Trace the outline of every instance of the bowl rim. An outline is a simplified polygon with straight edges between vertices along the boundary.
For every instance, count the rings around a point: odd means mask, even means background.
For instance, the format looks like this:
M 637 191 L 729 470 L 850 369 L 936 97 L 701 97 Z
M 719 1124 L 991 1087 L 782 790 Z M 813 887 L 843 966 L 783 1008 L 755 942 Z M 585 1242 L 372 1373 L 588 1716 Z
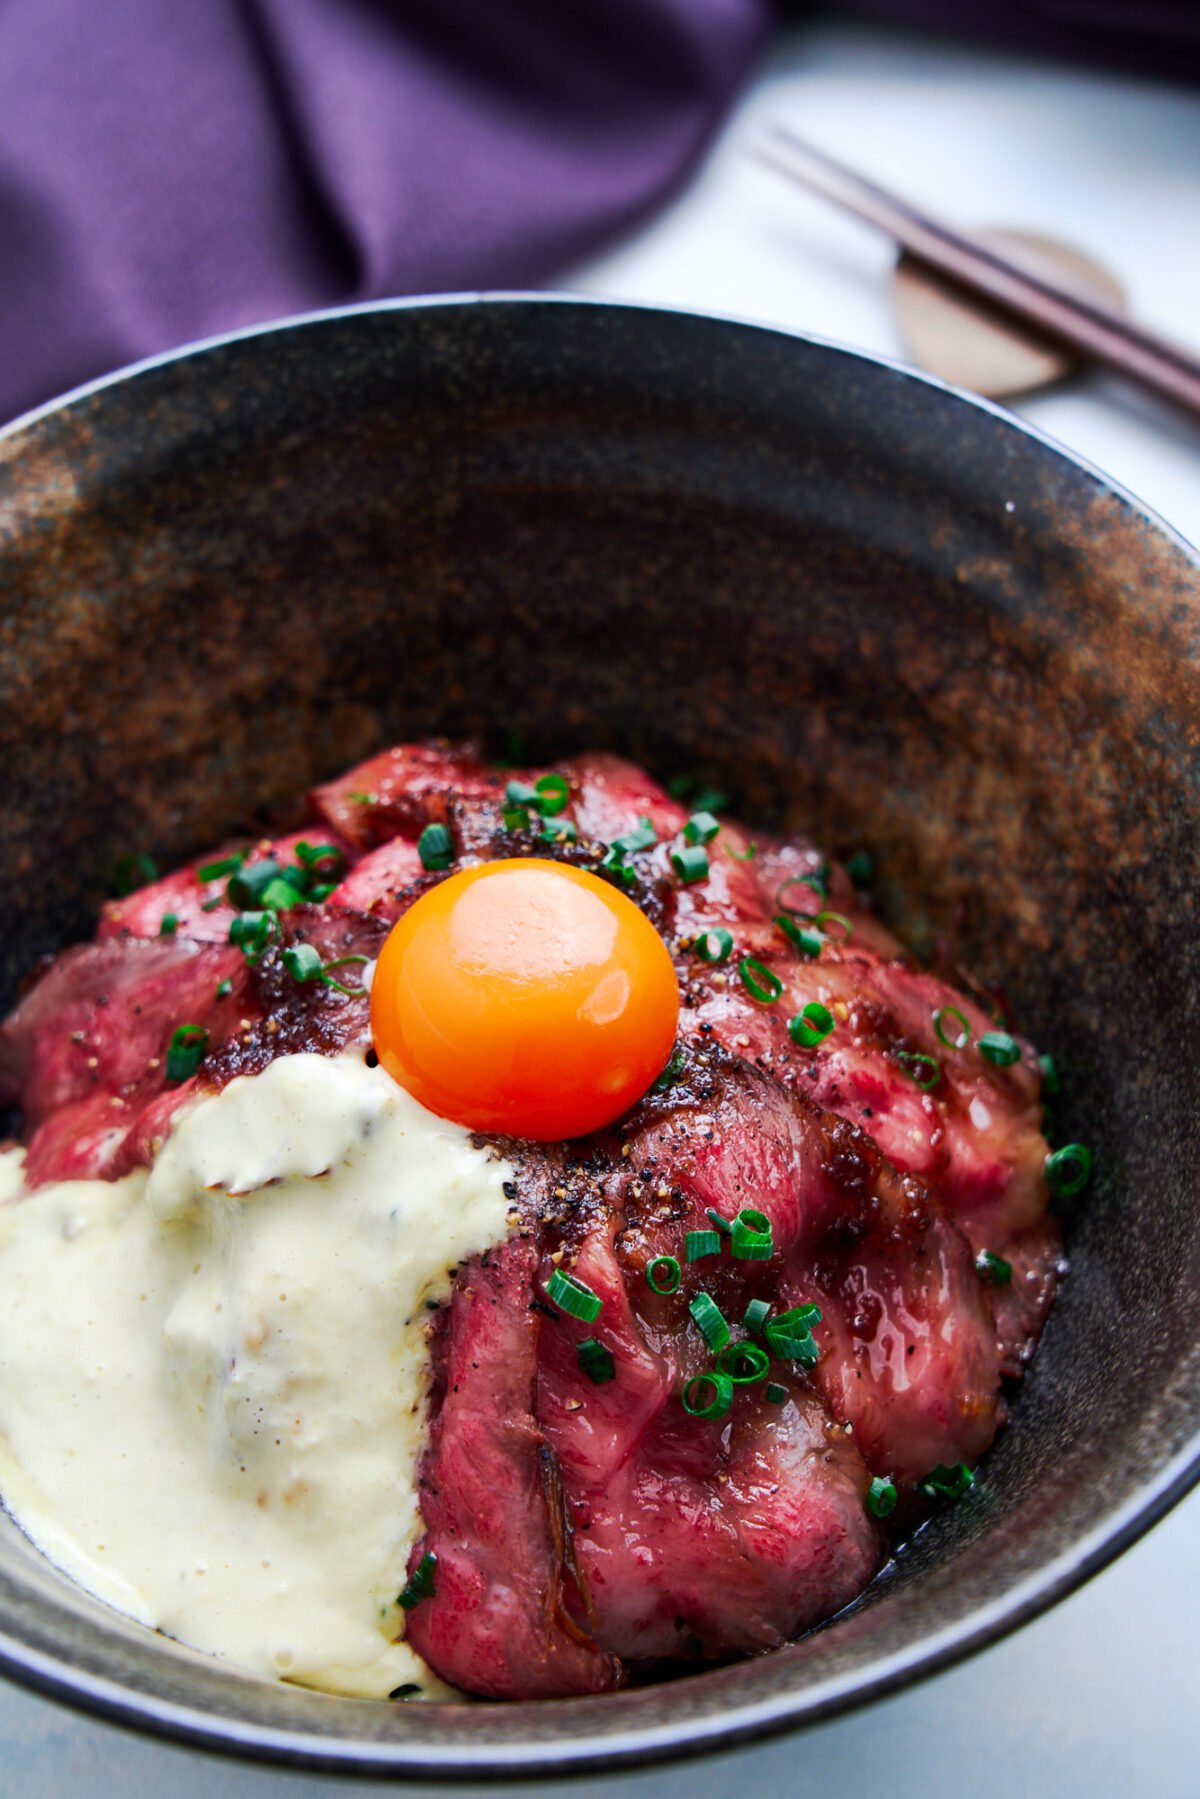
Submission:
M 1045 1612 L 1117 1559 L 1200 1482 L 1200 1430 L 1121 1508 L 989 1604 L 886 1657 L 872 1667 L 827 1677 L 797 1693 L 783 1692 L 686 1719 L 686 1730 L 672 1722 L 600 1732 L 549 1735 L 516 1743 L 454 1741 L 433 1745 L 327 1736 L 224 1716 L 98 1676 L 0 1631 L 0 1674 L 34 1691 L 102 1719 L 173 1743 L 246 1760 L 347 1776 L 410 1778 L 449 1783 L 486 1779 L 499 1782 L 625 1770 L 727 1750 L 824 1721 L 901 1690 L 964 1660 Z M 887 356 L 767 320 L 677 305 L 622 301 L 585 293 L 514 290 L 443 292 L 315 309 L 211 335 L 129 364 L 68 390 L 0 426 L 0 449 L 57 414 L 146 374 L 247 341 L 365 317 L 421 311 L 539 307 L 675 317 L 753 330 L 870 365 L 898 380 L 932 390 L 993 418 L 997 424 L 1065 461 L 1168 541 L 1200 577 L 1200 551 L 1144 501 L 1078 453 L 1006 408 Z M 706 1679 L 703 1673 L 686 1676 L 689 1688 Z

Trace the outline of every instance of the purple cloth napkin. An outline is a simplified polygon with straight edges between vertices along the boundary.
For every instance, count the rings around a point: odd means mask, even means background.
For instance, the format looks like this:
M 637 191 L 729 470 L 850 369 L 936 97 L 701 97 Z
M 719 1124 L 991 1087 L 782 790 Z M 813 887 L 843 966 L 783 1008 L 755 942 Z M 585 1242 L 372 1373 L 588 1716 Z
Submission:
M 108 369 L 204 335 L 307 308 L 400 294 L 543 282 L 663 200 L 691 166 L 760 45 L 774 12 L 769 0 L 6 0 L 0 6 L 0 420 Z

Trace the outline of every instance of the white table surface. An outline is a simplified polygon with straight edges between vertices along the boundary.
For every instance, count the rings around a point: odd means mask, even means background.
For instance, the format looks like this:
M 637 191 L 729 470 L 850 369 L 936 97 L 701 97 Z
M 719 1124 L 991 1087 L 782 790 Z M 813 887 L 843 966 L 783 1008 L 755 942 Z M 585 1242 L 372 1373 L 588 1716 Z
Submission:
M 809 25 L 780 39 L 693 183 L 653 224 L 556 284 L 600 295 L 717 311 L 792 327 L 889 355 L 902 354 L 885 299 L 890 249 L 870 232 L 752 166 L 744 151 L 758 124 L 778 118 L 953 222 L 1020 225 L 1062 236 L 1110 264 L 1144 321 L 1200 349 L 1200 95 L 856 28 Z M 728 1799 L 734 1795 L 875 1799 L 1040 1799 L 1044 1796 L 1194 1799 L 1200 1792 L 1200 1494 L 1194 1495 L 1115 1566 L 1045 1617 L 989 1651 L 903 1695 L 846 1718 L 763 1747 L 655 1772 L 558 1784 L 605 1799 Z M 0 1683 L 0 1793 L 42 1799 L 78 1794 L 114 1799 L 130 1794 L 288 1799 L 366 1791 L 359 1784 L 241 1765 L 144 1741 Z M 1099 375 L 1020 405 L 1021 414 L 1116 477 L 1200 544 L 1200 428 Z

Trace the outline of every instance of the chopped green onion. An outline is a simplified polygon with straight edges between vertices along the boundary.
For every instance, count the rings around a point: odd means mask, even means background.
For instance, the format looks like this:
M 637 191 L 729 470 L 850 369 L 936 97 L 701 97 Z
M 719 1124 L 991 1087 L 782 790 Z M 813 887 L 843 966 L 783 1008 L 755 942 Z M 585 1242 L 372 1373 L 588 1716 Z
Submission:
M 696 792 L 691 802 L 695 811 L 700 812 L 718 813 L 723 811 L 729 806 L 729 796 L 726 792 L 713 788 L 703 788 Z
M 364 954 L 352 954 L 330 961 L 322 966 L 321 979 L 325 985 L 349 997 L 359 998 L 365 997 L 367 991 L 363 986 L 349 987 L 333 977 L 332 971 L 345 966 L 367 964 L 371 959 Z
M 708 1294 L 701 1291 L 689 1303 L 690 1314 L 711 1349 L 718 1353 L 730 1340 L 730 1329 L 716 1304 Z
M 866 851 L 858 851 L 850 856 L 845 865 L 847 873 L 856 888 L 862 889 L 870 886 L 875 874 L 875 859 L 871 853 Z
M 750 1301 L 743 1316 L 743 1324 L 746 1329 L 756 1335 L 761 1333 L 762 1327 L 770 1313 L 770 1302 L 759 1297 Z
M 650 848 L 657 843 L 657 833 L 652 822 L 648 817 L 641 816 L 635 828 L 618 836 L 612 840 L 611 848 L 620 851 L 624 857 Z
M 240 853 L 235 853 L 209 863 L 198 865 L 195 872 L 198 882 L 203 884 L 235 874 L 243 866 L 244 856 Z
M 853 926 L 846 916 L 833 910 L 825 910 L 818 913 L 813 924 L 835 942 L 847 943 L 853 935 Z M 837 924 L 840 928 L 840 935 L 835 935 L 829 930 L 830 923 Z
M 650 1091 L 655 1092 L 665 1091 L 674 1085 L 683 1071 L 685 1063 L 682 1051 L 677 1048 L 673 1053 L 667 1064 L 651 1086 Z
M 732 1255 L 737 1259 L 762 1260 L 769 1259 L 774 1251 L 771 1221 L 763 1212 L 750 1208 L 743 1208 L 733 1221 L 731 1240 Z
M 268 883 L 258 896 L 259 905 L 265 909 L 275 911 L 285 911 L 296 905 L 304 896 L 292 880 L 288 880 L 286 870 L 284 875 Z
M 975 1264 L 978 1274 L 993 1285 L 1006 1285 L 1012 1282 L 1012 1264 L 991 1250 L 984 1249 L 977 1255 Z
M 368 792 L 352 791 L 347 794 L 348 800 L 358 805 L 374 805 L 379 803 L 378 795 Z
M 227 901 L 227 894 L 222 891 L 201 903 L 201 911 L 207 914 L 211 912 Z
M 692 884 L 707 877 L 710 871 L 708 853 L 703 847 L 683 845 L 671 848 L 670 861 L 684 884 Z
M 720 1254 L 722 1238 L 716 1230 L 692 1230 L 687 1232 L 685 1240 L 685 1259 L 689 1264 L 715 1254 Z
M 526 807 L 510 804 L 503 807 L 502 818 L 504 830 L 511 833 L 522 830 L 529 830 L 531 826 L 530 812 Z
M 695 845 L 707 844 L 718 834 L 720 827 L 719 820 L 708 811 L 695 811 L 687 820 L 684 827 L 684 835 L 689 843 Z
M 723 927 L 717 927 L 701 933 L 695 942 L 696 953 L 704 961 L 710 963 L 721 963 L 729 958 L 733 945 L 733 938 L 731 933 Z
M 552 773 L 541 777 L 535 783 L 535 804 L 545 818 L 556 816 L 564 810 L 569 800 L 569 786 L 562 774 Z
M 703 1419 L 719 1419 L 729 1411 L 732 1402 L 733 1382 L 729 1375 L 719 1372 L 700 1374 L 687 1383 L 681 1396 L 684 1409 L 692 1416 Z M 705 1397 L 710 1390 L 711 1398 Z
M 178 931 L 179 919 L 177 914 L 173 912 L 167 912 L 161 917 L 159 932 L 160 936 L 172 936 Z
M 744 851 L 740 851 L 731 849 L 729 853 L 736 859 L 741 860 L 748 860 L 752 859 L 756 856 L 758 848 L 757 841 L 751 841 Z
M 183 1025 L 176 1029 L 169 1040 L 165 1074 L 167 1080 L 174 1083 L 182 1082 L 194 1076 L 207 1051 L 209 1038 L 206 1028 L 196 1025 Z
M 416 1568 L 398 1596 L 398 1604 L 407 1611 L 411 1610 L 421 1601 L 435 1595 L 435 1577 L 437 1558 L 433 1552 L 426 1552 L 422 1556 Z
M 597 866 L 598 871 L 610 875 L 625 887 L 632 886 L 636 880 L 636 871 L 628 862 L 624 851 L 613 846 L 607 851 Z
M 1000 1031 L 985 1032 L 979 1039 L 978 1044 L 979 1051 L 988 1062 L 999 1067 L 1011 1066 L 1020 1059 L 1020 1046 L 1010 1034 Z
M 647 1284 L 655 1294 L 665 1295 L 673 1293 L 678 1289 L 681 1279 L 681 1267 L 677 1259 L 669 1255 L 661 1255 L 652 1259 L 646 1266 L 645 1273 Z
M 1060 1196 L 1071 1197 L 1082 1191 L 1087 1185 L 1091 1175 L 1093 1162 L 1091 1151 L 1082 1144 L 1072 1143 L 1062 1147 L 1048 1156 L 1045 1163 L 1045 1175 L 1051 1190 Z
M 934 1011 L 932 1018 L 935 1034 L 944 1046 L 957 1050 L 964 1049 L 970 1041 L 971 1033 L 969 1021 L 961 1010 L 954 1006 L 943 1006 Z M 946 1036 L 943 1026 L 947 1019 L 956 1020 L 959 1028 L 950 1038 Z
M 732 1235 L 733 1224 L 712 1208 L 706 1210 L 706 1215 L 718 1231 L 725 1235 Z
M 259 960 L 279 929 L 277 915 L 267 911 L 247 911 L 236 915 L 230 922 L 228 938 L 231 943 L 240 948 L 246 961 L 252 965 Z
M 741 959 L 738 968 L 742 983 L 753 998 L 760 1003 L 769 1004 L 778 1000 L 783 991 L 783 982 L 761 960 L 751 957 Z
M 942 1074 L 941 1066 L 935 1058 L 920 1052 L 902 1050 L 895 1052 L 895 1059 L 914 1084 L 923 1091 L 929 1091 L 938 1084 Z
M 788 1389 L 780 1383 L 771 1382 L 766 1387 L 764 1396 L 769 1403 L 779 1405 L 784 1404 L 788 1397 Z
M 317 871 L 322 864 L 332 864 L 324 870 L 326 879 L 341 870 L 344 858 L 341 851 L 331 844 L 312 844 L 303 840 L 296 844 L 295 854 L 304 869 L 311 872 Z
M 771 1352 L 779 1358 L 798 1361 L 806 1370 L 814 1366 L 819 1358 L 819 1350 L 812 1333 L 812 1326 L 821 1321 L 822 1315 L 819 1308 L 811 1304 L 793 1308 L 769 1320 L 764 1327 L 764 1335 Z
M 158 869 L 154 859 L 144 853 L 122 855 L 114 866 L 111 881 L 113 892 L 120 897 L 126 897 L 135 890 L 157 880 Z
M 572 821 L 565 819 L 557 819 L 544 823 L 539 834 L 542 840 L 551 843 L 568 843 L 577 841 L 577 828 Z
M 1039 1054 L 1038 1060 L 1042 1075 L 1042 1097 L 1056 1096 L 1060 1090 L 1060 1082 L 1056 1064 L 1054 1058 L 1048 1054 Z
M 616 1373 L 615 1362 L 612 1352 L 593 1336 L 579 1341 L 576 1345 L 576 1357 L 582 1372 L 596 1384 L 604 1384 L 614 1379 Z
M 557 1267 L 551 1275 L 546 1290 L 549 1299 L 567 1313 L 589 1324 L 599 1316 L 604 1302 L 589 1286 Z
M 216 991 L 216 997 L 219 999 L 227 997 L 232 993 L 232 980 L 228 978 L 224 978 L 218 985 Z
M 872 1515 L 879 1518 L 887 1517 L 894 1511 L 898 1500 L 898 1492 L 895 1482 L 887 1477 L 875 1477 L 871 1481 L 866 1494 L 866 1509 Z
M 431 872 L 445 870 L 450 866 L 454 856 L 452 839 L 448 828 L 442 824 L 430 824 L 425 827 L 418 838 L 418 853 L 424 869 Z
M 820 1002 L 811 1002 L 789 1020 L 788 1029 L 792 1041 L 801 1047 L 812 1048 L 824 1041 L 835 1028 L 834 1018 L 829 1010 Z
M 785 897 L 791 888 L 804 888 L 804 894 L 795 896 L 797 900 L 814 894 L 823 899 L 827 891 L 827 884 L 817 871 L 790 877 L 781 884 L 775 895 L 775 902 L 785 913 L 814 921 L 816 916 L 816 910 L 807 910 L 790 901 Z
M 338 883 L 334 881 L 319 882 L 311 887 L 308 897 L 312 903 L 317 904 L 323 903 L 335 890 Z
M 311 944 L 302 943 L 284 949 L 281 954 L 281 961 L 288 974 L 297 981 L 303 983 L 318 977 L 322 971 L 322 964 L 320 954 Z
M 227 895 L 231 903 L 242 910 L 253 910 L 261 908 L 264 904 L 263 896 L 272 883 L 281 879 L 283 872 L 279 863 L 273 858 L 266 858 L 250 865 L 243 864 L 230 878 L 227 888 Z
M 811 958 L 818 957 L 825 940 L 821 932 L 798 923 L 796 918 L 785 913 L 774 916 L 773 922 L 801 953 Z
M 770 1366 L 770 1358 L 758 1344 L 744 1341 L 737 1341 L 726 1345 L 717 1356 L 717 1369 L 730 1377 L 735 1386 L 754 1384 L 766 1377 Z
M 509 805 L 528 811 L 529 809 L 540 810 L 541 803 L 536 787 L 530 784 L 513 780 L 506 785 L 506 799 Z
M 940 1463 L 928 1474 L 916 1483 L 917 1491 L 923 1496 L 930 1499 L 956 1500 L 962 1498 L 975 1485 L 976 1473 L 964 1463 L 960 1462 L 952 1468 Z

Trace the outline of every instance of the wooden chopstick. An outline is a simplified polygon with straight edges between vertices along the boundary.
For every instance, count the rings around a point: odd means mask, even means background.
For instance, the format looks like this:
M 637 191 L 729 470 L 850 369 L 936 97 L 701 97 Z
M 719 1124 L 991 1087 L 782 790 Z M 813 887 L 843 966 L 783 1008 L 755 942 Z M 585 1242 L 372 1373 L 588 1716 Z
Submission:
M 783 127 L 776 127 L 751 150 L 758 160 L 784 176 L 820 194 L 888 233 L 914 257 L 1063 343 L 1149 387 L 1200 417 L 1200 358 L 1125 319 L 1118 312 L 1034 274 L 973 239 L 942 224 L 843 165 Z

